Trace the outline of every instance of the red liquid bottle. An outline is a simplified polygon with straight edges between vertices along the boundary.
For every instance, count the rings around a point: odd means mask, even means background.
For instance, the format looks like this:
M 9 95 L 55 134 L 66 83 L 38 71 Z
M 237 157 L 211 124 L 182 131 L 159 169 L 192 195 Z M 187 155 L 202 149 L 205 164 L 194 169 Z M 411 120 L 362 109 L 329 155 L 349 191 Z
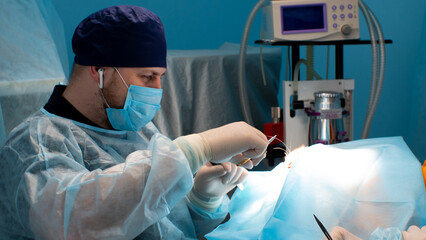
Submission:
M 272 137 L 273 136 L 277 135 L 276 139 L 269 145 L 276 145 L 280 144 L 281 141 L 284 141 L 284 126 L 283 122 L 281 118 L 281 108 L 279 107 L 271 107 L 271 112 L 272 122 L 264 124 L 264 133 L 268 138 L 268 139 Z

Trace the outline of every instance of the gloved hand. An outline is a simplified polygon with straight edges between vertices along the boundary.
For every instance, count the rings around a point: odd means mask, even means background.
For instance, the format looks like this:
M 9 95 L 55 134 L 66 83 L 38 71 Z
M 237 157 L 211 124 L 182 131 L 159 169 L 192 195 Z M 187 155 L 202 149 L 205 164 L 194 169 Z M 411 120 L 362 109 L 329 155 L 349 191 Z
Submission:
M 243 122 L 236 122 L 213 129 L 197 134 L 192 134 L 179 137 L 172 141 L 183 151 L 194 174 L 198 169 L 208 161 L 219 163 L 229 161 L 233 163 L 238 164 L 244 161 L 243 167 L 250 169 L 255 165 L 256 165 L 266 156 L 265 151 L 269 142 L 263 133 Z
M 191 202 L 196 204 L 205 210 L 213 212 L 219 207 L 222 201 L 222 197 L 235 187 L 238 184 L 244 182 L 247 176 L 247 170 L 242 167 L 238 167 L 234 164 L 227 162 L 218 165 L 214 165 L 208 162 L 201 167 L 195 175 L 193 188 L 188 196 Z
M 195 176 L 193 189 L 204 196 L 209 197 L 220 197 L 225 195 L 231 190 L 238 184 L 242 183 L 246 178 L 248 173 L 246 169 L 242 167 L 237 167 L 236 165 L 229 162 L 226 162 L 219 165 L 213 165 L 208 162 L 198 170 Z
M 266 136 L 260 131 L 244 122 L 236 122 L 229 124 L 214 129 L 208 130 L 199 134 L 203 139 L 205 143 L 211 152 L 211 162 L 218 163 L 229 161 L 236 164 L 240 163 L 246 159 L 250 158 L 252 159 L 243 165 L 245 168 L 251 168 L 256 165 L 265 157 L 265 153 L 268 143 Z
M 420 229 L 419 227 L 413 225 L 409 227 L 407 231 L 403 231 L 402 234 L 402 239 L 405 240 L 426 240 L 426 226 L 424 226 Z M 334 227 L 330 233 L 331 238 L 334 240 L 359 240 L 361 239 L 357 237 L 345 229 L 341 227 Z M 380 240 L 383 236 L 379 236 Z M 384 233 L 380 233 L 380 235 L 382 234 Z
M 403 240 L 425 240 L 426 238 L 426 226 L 424 226 L 420 229 L 419 227 L 413 225 L 409 227 L 407 231 L 404 231 L 402 232 Z

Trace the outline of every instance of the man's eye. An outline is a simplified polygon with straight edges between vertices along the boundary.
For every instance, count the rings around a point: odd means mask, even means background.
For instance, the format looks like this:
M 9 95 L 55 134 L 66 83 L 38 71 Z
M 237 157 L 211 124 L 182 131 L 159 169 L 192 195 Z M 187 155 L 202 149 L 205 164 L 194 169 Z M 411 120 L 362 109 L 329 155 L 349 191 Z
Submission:
M 142 78 L 148 80 L 152 80 L 153 78 L 153 76 L 151 75 L 143 75 Z

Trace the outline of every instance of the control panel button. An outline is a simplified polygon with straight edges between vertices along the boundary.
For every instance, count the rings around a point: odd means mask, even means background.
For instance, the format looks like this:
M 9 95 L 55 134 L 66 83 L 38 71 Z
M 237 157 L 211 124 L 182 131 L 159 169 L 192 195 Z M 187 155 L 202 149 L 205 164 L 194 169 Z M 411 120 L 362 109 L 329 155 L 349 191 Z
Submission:
M 345 6 L 344 5 L 340 5 L 340 9 L 343 10 L 345 9 Z
M 352 3 L 351 5 L 350 3 L 348 6 L 348 9 L 352 9 L 353 7 Z
M 349 13 L 348 16 L 348 18 L 352 19 L 353 18 L 353 14 L 351 13 Z
M 346 18 L 345 17 L 345 14 L 341 14 L 340 17 L 342 19 Z
M 343 25 L 341 28 L 341 32 L 345 35 L 350 35 L 352 31 L 352 30 L 351 26 L 347 25 Z
M 332 9 L 334 12 L 337 8 L 337 6 L 335 5 L 334 6 L 333 4 Z
M 333 28 L 337 28 L 338 27 L 337 23 L 334 23 L 333 26 Z
M 333 19 L 337 19 L 337 15 L 335 14 L 333 14 L 332 17 Z

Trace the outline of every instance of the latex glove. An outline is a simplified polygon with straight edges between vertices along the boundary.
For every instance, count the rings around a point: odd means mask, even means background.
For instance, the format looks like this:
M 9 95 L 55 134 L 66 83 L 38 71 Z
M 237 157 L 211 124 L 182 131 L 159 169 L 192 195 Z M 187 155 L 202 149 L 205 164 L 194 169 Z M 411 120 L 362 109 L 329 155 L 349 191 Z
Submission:
M 265 151 L 268 145 L 268 140 L 262 132 L 244 122 L 236 122 L 203 132 L 199 134 L 205 142 L 207 148 L 209 148 L 211 153 L 211 162 L 218 163 L 229 161 L 236 164 L 240 163 L 246 159 L 250 158 L 251 160 L 247 162 L 242 166 L 251 169 L 254 165 L 256 166 L 265 156 Z
M 248 173 L 246 169 L 242 167 L 237 167 L 236 165 L 229 162 L 226 162 L 219 165 L 213 165 L 208 162 L 198 170 L 194 179 L 194 185 L 193 189 L 199 193 L 207 197 L 216 197 L 223 196 L 231 190 L 238 184 L 242 183 L 246 178 Z
M 361 239 L 351 233 L 344 228 L 340 227 L 336 226 L 338 227 L 334 227 L 329 234 L 333 240 L 361 240 Z
M 225 195 L 237 185 L 245 181 L 248 171 L 242 167 L 238 167 L 234 164 L 227 162 L 218 165 L 214 165 L 208 162 L 201 167 L 195 175 L 193 188 L 188 196 L 191 201 L 207 211 L 213 212 L 220 206 L 223 196 Z
M 402 232 L 403 240 L 426 240 L 426 226 L 424 226 L 420 229 L 419 227 L 412 225 L 414 226 L 410 226 L 407 231 L 404 231 Z

